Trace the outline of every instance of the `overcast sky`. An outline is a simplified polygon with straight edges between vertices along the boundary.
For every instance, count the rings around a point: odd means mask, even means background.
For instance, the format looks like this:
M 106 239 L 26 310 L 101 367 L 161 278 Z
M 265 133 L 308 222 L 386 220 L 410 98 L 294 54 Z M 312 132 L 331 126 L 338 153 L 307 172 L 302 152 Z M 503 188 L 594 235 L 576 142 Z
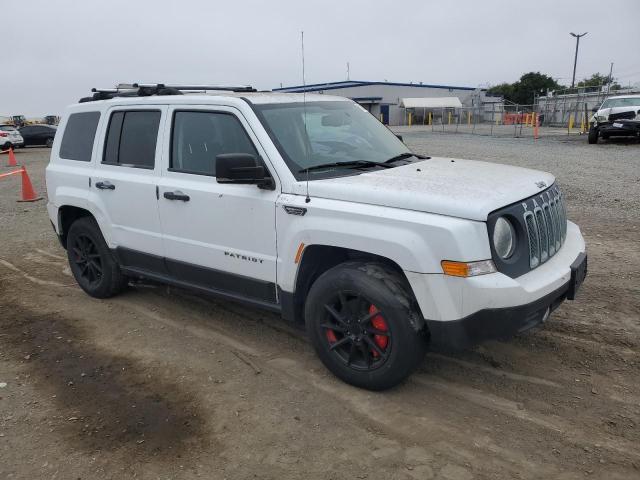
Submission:
M 330 0 L 237 1 L 189 0 L 109 0 L 4 0 L 1 7 L 3 40 L 0 82 L 0 115 L 12 114 L 39 115 L 60 113 L 65 106 L 88 94 L 91 87 L 110 87 L 119 82 L 206 83 L 248 83 L 260 89 L 301 84 L 300 30 L 305 31 L 306 81 L 310 83 L 346 80 L 346 62 L 350 62 L 352 79 L 477 86 L 516 80 L 523 73 L 536 70 L 559 78 L 560 82 L 571 83 L 575 40 L 568 32 L 590 32 L 581 40 L 577 79 L 598 71 L 608 75 L 610 62 L 614 62 L 614 75 L 623 84 L 640 82 L 640 0 L 617 0 L 610 4 L 601 0 L 562 1 L 468 0 L 443 1 L 417 0 L 370 1 Z

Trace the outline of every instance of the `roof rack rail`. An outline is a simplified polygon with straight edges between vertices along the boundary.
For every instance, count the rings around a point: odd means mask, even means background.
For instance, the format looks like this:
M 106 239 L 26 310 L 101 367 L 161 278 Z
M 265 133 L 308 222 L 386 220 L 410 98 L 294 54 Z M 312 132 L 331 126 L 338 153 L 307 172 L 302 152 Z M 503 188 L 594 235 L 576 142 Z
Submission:
M 227 85 L 175 85 L 134 83 L 128 84 L 122 83 L 113 88 L 91 88 L 93 95 L 89 97 L 84 97 L 80 99 L 80 103 L 103 100 L 119 97 L 138 97 L 160 95 L 182 95 L 184 91 L 194 92 L 217 91 L 248 92 L 256 92 L 256 89 L 248 85 L 235 86 Z
M 222 91 L 245 92 L 254 92 L 257 90 L 249 85 L 176 85 L 154 84 L 147 84 L 135 83 L 130 85 L 134 88 L 169 88 L 181 91 Z M 120 84 L 125 88 L 128 84 Z

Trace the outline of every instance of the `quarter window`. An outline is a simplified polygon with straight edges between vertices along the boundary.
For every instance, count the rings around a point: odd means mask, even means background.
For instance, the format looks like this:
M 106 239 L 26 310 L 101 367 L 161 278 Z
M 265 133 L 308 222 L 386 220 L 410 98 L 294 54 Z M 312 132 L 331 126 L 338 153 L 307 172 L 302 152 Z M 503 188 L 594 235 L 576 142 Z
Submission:
M 246 153 L 251 154 L 258 158 L 258 154 L 246 132 L 237 118 L 233 114 L 210 112 L 178 111 L 174 114 L 172 141 L 172 152 L 170 162 L 170 170 L 182 172 L 215 176 L 215 163 L 217 155 L 229 153 Z
M 107 132 L 104 153 L 103 163 L 118 165 L 153 169 L 155 162 L 155 155 L 161 112 L 157 111 L 120 111 L 112 114 Z
M 66 125 L 60 149 L 60 158 L 87 162 L 91 161 L 92 151 L 96 132 L 100 116 L 100 112 L 83 112 L 70 115 Z

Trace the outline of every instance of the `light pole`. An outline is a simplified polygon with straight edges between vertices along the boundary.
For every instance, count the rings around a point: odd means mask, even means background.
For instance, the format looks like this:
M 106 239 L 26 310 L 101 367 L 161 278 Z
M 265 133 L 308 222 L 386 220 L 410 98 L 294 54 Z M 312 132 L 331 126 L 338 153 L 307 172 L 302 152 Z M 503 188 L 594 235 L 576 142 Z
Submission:
M 576 38 L 576 47 L 574 60 L 574 64 L 572 81 L 571 88 L 574 88 L 575 83 L 575 79 L 577 62 L 578 51 L 580 38 L 586 35 L 589 32 L 586 32 L 582 34 L 576 34 L 572 32 L 569 34 Z

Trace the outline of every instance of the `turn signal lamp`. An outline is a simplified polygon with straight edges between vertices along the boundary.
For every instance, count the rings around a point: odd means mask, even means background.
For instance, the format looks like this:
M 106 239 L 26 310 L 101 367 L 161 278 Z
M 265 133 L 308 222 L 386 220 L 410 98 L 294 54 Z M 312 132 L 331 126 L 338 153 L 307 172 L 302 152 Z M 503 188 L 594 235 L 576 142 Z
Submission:
M 441 263 L 442 268 L 445 275 L 460 277 L 469 277 L 487 274 L 496 272 L 496 268 L 492 260 L 487 260 L 472 262 L 460 262 L 444 260 Z

